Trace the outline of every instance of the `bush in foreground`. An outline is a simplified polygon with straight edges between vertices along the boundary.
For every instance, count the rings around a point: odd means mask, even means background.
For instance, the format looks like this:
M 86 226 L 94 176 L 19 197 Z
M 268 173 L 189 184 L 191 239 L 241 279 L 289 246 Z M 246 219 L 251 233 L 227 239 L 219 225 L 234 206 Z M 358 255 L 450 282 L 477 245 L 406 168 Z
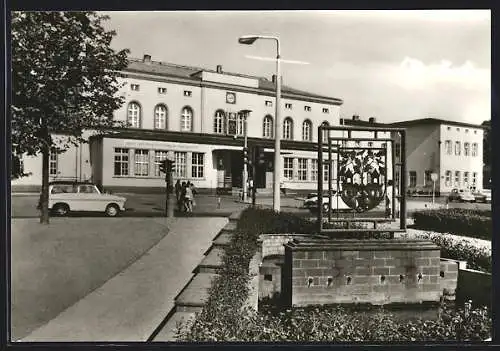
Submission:
M 464 235 L 476 238 L 491 240 L 492 234 L 492 222 L 491 211 L 487 211 L 463 209 L 440 209 L 438 210 L 433 210 L 417 211 L 413 213 L 414 222 L 415 228 L 459 235 Z

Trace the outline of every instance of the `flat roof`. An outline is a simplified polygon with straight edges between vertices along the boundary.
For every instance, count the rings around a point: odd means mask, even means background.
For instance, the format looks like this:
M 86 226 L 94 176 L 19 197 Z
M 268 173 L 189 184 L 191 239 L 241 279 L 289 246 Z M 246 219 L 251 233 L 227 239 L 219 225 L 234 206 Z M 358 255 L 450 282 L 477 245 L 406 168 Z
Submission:
M 391 126 L 413 126 L 427 124 L 446 124 L 455 126 L 472 127 L 470 128 L 484 129 L 485 125 L 473 124 L 463 122 L 447 120 L 436 118 L 420 118 L 422 119 L 417 119 L 405 121 L 389 123 L 386 125 Z

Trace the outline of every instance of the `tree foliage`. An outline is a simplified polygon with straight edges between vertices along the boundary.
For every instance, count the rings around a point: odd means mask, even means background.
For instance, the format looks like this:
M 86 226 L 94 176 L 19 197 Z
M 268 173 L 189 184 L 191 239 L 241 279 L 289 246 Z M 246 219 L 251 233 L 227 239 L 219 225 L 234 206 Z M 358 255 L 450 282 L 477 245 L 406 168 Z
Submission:
M 110 46 L 115 31 L 106 31 L 101 23 L 108 18 L 93 12 L 12 12 L 12 143 L 17 154 L 38 155 L 46 146 L 53 151 L 60 151 L 82 140 L 82 130 L 102 130 L 116 125 L 112 118 L 113 112 L 123 104 L 123 98 L 116 95 L 120 87 L 117 79 L 118 71 L 126 67 L 128 50 L 114 51 Z M 61 144 L 55 142 L 53 134 L 62 134 L 66 136 Z

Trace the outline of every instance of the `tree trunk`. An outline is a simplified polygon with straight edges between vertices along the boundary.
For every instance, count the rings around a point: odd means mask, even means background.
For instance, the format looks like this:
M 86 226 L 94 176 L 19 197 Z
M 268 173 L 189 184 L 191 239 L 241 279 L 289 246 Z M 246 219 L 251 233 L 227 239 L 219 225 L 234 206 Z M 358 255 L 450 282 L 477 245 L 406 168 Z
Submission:
M 41 204 L 40 223 L 49 224 L 48 198 L 49 178 L 49 160 L 50 156 L 48 147 L 44 147 L 42 153 L 42 184 L 41 199 L 40 197 Z

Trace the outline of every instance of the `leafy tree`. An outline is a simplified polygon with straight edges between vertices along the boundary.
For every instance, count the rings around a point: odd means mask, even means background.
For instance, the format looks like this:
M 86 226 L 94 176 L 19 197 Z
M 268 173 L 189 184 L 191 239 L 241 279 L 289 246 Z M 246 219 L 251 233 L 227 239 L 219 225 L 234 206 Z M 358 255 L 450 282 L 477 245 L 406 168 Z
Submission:
M 49 223 L 48 204 L 49 157 L 51 152 L 60 153 L 80 142 L 86 142 L 82 135 L 84 130 L 103 131 L 110 128 L 123 126 L 123 124 L 112 120 L 113 112 L 123 104 L 123 98 L 117 95 L 120 85 L 117 79 L 120 70 L 126 68 L 128 49 L 116 52 L 109 46 L 116 32 L 104 30 L 102 22 L 110 18 L 93 12 L 12 12 L 12 93 L 11 122 L 13 153 L 18 154 L 36 155 L 43 154 L 43 167 L 40 223 Z

